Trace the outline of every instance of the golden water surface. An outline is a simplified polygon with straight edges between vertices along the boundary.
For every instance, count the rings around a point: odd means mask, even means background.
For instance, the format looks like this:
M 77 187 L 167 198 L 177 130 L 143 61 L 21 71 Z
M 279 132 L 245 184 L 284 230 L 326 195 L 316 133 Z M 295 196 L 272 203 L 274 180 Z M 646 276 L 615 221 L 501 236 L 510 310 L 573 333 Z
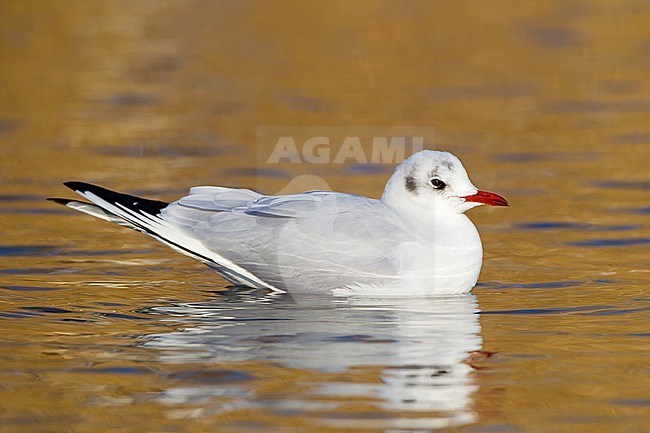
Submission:
M 541 1 L 281 2 L 247 1 L 3 1 L 0 9 L 0 432 L 404 431 L 521 432 L 641 432 L 650 430 L 649 330 L 650 208 L 650 5 L 646 0 Z M 227 283 L 210 270 L 144 236 L 46 202 L 47 196 L 71 196 L 60 182 L 77 179 L 164 200 L 174 200 L 194 185 L 213 184 L 247 187 L 274 194 L 306 170 L 334 189 L 379 197 L 391 168 L 349 160 L 343 163 L 262 165 L 271 148 L 261 133 L 281 125 L 304 131 L 355 125 L 376 128 L 404 127 L 413 131 L 436 131 L 424 144 L 459 155 L 477 186 L 506 195 L 512 207 L 475 209 L 469 213 L 481 232 L 485 251 L 483 272 L 472 296 L 411 301 L 296 299 L 237 289 L 226 292 Z

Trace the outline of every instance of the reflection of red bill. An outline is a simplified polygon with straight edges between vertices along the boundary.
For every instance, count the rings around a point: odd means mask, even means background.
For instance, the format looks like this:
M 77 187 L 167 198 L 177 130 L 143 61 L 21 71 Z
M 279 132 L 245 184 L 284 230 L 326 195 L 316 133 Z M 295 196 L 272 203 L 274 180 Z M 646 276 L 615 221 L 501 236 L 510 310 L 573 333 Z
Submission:
M 468 202 L 473 202 L 495 206 L 509 206 L 507 200 L 503 197 L 497 194 L 491 192 L 483 191 L 479 190 L 476 194 L 468 196 L 462 197 Z

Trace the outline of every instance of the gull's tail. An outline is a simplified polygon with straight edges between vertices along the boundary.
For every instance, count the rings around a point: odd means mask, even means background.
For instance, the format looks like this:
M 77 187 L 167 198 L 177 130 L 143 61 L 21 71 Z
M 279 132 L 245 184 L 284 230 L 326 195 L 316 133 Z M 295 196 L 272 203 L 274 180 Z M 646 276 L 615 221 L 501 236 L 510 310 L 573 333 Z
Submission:
M 159 218 L 160 211 L 170 204 L 166 202 L 142 198 L 109 190 L 98 186 L 83 182 L 71 181 L 63 183 L 69 188 L 91 201 L 92 203 L 79 200 L 59 198 L 47 198 L 49 200 L 89 215 L 133 229 L 157 238 L 142 220 L 137 224 L 138 214 Z
M 262 281 L 250 272 L 218 254 L 208 249 L 198 240 L 182 232 L 164 219 L 160 212 L 170 204 L 162 201 L 147 199 L 110 190 L 84 182 L 70 181 L 63 184 L 89 201 L 58 198 L 49 198 L 48 200 L 107 221 L 113 222 L 146 234 L 167 245 L 177 251 L 200 261 L 207 265 L 235 284 L 258 288 L 266 288 L 276 291 L 281 291 Z

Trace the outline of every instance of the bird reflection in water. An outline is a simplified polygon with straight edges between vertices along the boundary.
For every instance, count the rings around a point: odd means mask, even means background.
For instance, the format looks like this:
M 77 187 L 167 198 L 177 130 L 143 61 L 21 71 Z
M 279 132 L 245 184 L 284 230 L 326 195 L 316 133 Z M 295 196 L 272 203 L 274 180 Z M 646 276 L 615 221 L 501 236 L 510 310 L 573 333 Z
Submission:
M 238 368 L 257 362 L 285 368 L 321 373 L 308 377 L 317 378 L 295 390 L 288 389 L 286 398 L 274 400 L 255 398 L 255 378 L 246 382 L 246 391 L 237 388 L 237 382 L 212 386 L 178 383 L 163 392 L 161 400 L 167 403 L 204 404 L 214 395 L 229 395 L 227 406 L 201 408 L 212 412 L 248 407 L 302 411 L 320 411 L 325 424 L 354 426 L 354 413 L 337 414 L 337 399 L 365 402 L 377 408 L 382 415 L 370 420 L 367 413 L 357 420 L 359 425 L 383 428 L 434 428 L 471 423 L 476 417 L 472 409 L 472 399 L 477 387 L 473 379 L 469 356 L 482 350 L 477 298 L 470 294 L 456 296 L 400 299 L 392 298 L 342 298 L 277 295 L 260 296 L 256 293 L 242 291 L 226 294 L 215 301 L 151 308 L 147 313 L 168 316 L 180 324 L 177 331 L 145 336 L 143 346 L 158 349 L 160 363 L 189 364 L 194 368 Z M 335 374 L 345 372 L 363 374 L 369 370 L 380 377 L 370 381 L 329 380 Z

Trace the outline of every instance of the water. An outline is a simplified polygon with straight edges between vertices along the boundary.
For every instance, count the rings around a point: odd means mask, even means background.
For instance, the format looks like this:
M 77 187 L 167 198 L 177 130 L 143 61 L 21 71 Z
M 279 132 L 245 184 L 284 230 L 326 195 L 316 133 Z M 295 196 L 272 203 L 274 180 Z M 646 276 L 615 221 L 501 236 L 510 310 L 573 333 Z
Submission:
M 264 3 L 74 2 L 46 4 L 5 0 L 0 7 L 0 292 L 0 430 L 10 432 L 75 431 L 418 431 L 507 432 L 644 431 L 650 426 L 647 364 L 649 317 L 648 144 L 650 11 L 646 2 L 484 2 L 291 4 L 269 9 Z M 469 213 L 481 232 L 486 253 L 480 282 L 470 296 L 396 300 L 296 298 L 240 289 L 232 290 L 210 270 L 140 235 L 45 202 L 45 197 L 69 195 L 60 182 L 75 178 L 170 201 L 195 184 L 219 184 L 252 187 L 271 194 L 283 189 L 304 167 L 258 167 L 257 125 L 433 125 L 436 147 L 452 150 L 463 160 L 475 184 L 508 197 L 510 209 L 476 209 Z M 312 168 L 333 188 L 378 197 L 390 172 L 383 167 L 349 163 Z

